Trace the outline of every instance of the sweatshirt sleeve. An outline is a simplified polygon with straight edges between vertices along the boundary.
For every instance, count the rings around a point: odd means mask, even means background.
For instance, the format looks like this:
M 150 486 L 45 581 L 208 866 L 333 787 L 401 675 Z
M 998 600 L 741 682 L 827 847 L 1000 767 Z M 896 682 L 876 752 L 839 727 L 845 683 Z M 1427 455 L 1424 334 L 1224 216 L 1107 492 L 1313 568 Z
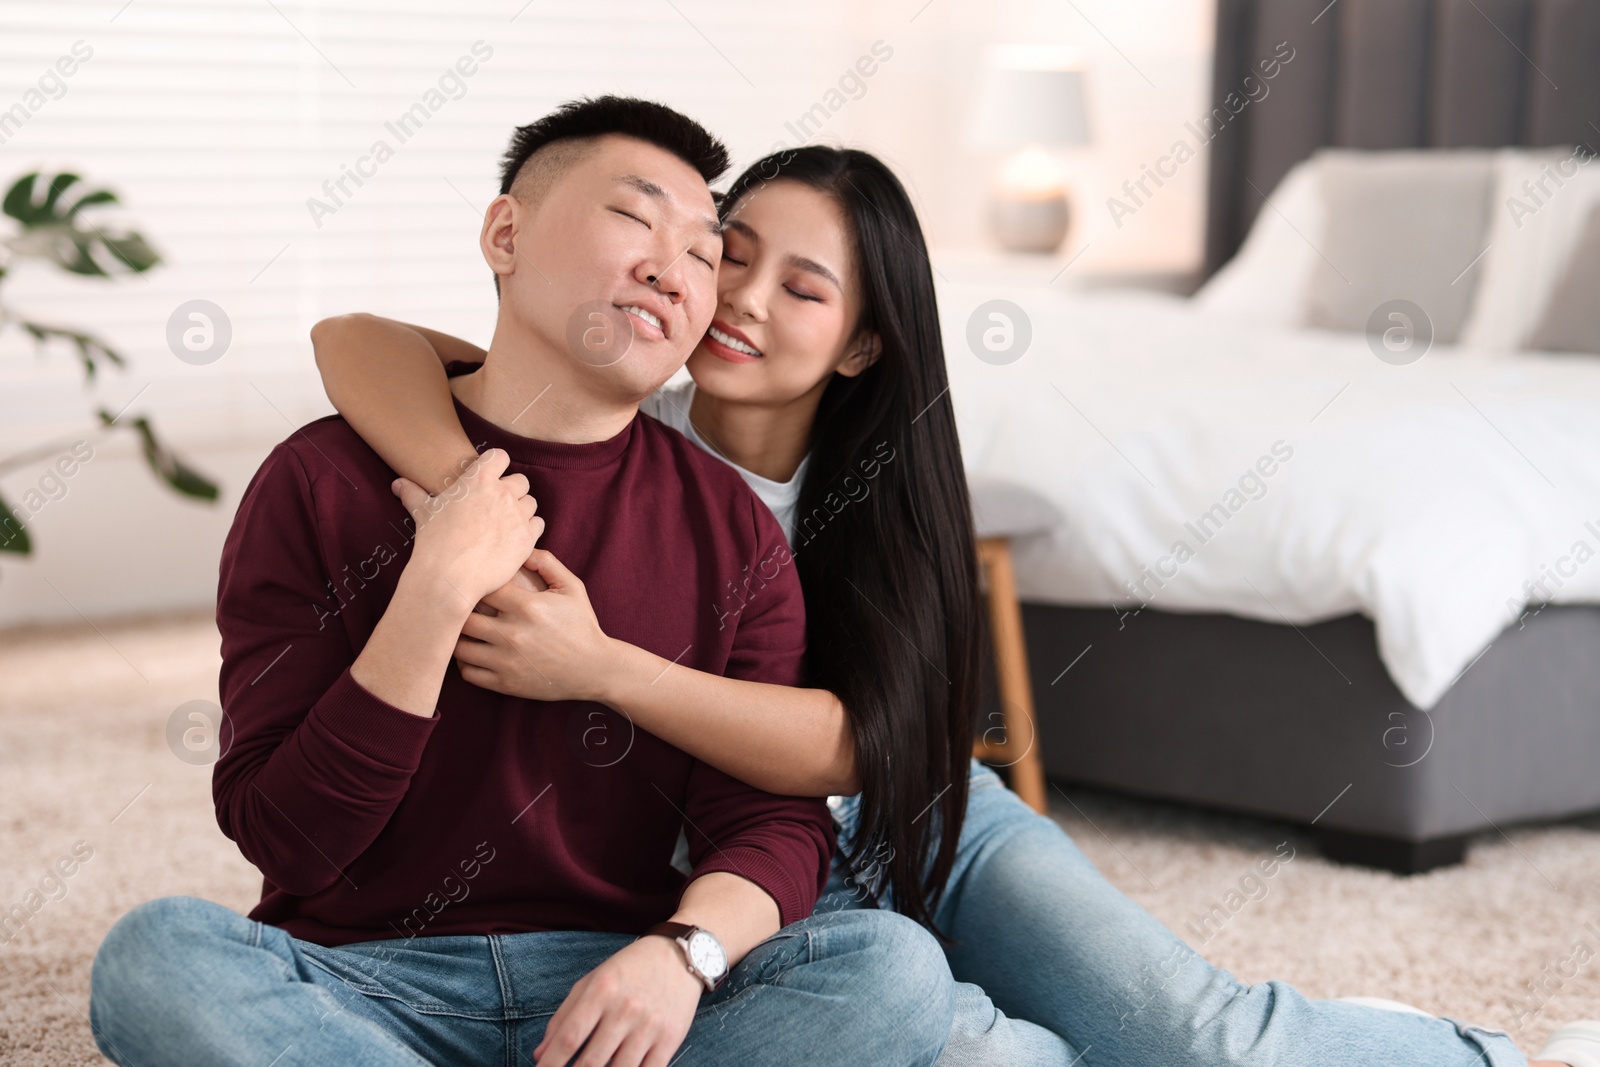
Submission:
M 756 789 L 696 760 L 689 781 L 686 833 L 694 877 L 723 870 L 749 879 L 768 893 L 778 905 L 782 926 L 810 915 L 825 885 L 836 844 L 831 814 L 822 798 L 779 797 Z M 775 519 L 753 494 L 749 494 L 760 550 L 750 568 L 753 583 L 740 609 L 726 676 L 790 686 L 802 683 L 805 646 L 804 600 L 789 548 Z
M 345 869 L 378 837 L 404 796 L 438 718 L 413 715 L 376 698 L 352 679 L 348 670 L 357 653 L 336 613 L 329 578 L 339 572 L 319 531 L 311 476 L 290 441 L 272 451 L 246 490 L 222 553 L 216 617 L 222 640 L 221 697 L 224 711 L 223 752 L 213 770 L 213 796 L 220 828 L 273 885 L 296 896 L 309 896 L 348 876 Z

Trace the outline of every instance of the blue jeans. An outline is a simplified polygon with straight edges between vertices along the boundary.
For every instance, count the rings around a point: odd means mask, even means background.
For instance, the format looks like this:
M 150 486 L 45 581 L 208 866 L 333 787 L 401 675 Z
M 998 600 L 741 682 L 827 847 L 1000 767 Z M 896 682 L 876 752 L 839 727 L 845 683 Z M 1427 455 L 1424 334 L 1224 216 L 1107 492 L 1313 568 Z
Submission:
M 1350 1067 L 1403 1064 L 1413 1067 L 1527 1067 L 1508 1035 L 1440 1018 L 1403 1014 L 1339 1002 L 1309 1000 L 1281 981 L 1247 985 L 1212 965 L 1103 877 L 1054 821 L 1031 810 L 987 768 L 973 762 L 967 813 L 951 880 L 934 918 L 938 926 L 957 943 L 945 950 L 957 985 L 955 1022 L 940 1067 L 971 1064 L 1090 1065 L 1097 1067 Z M 844 911 L 872 906 L 869 896 L 851 884 L 841 857 L 817 910 Z M 835 806 L 842 851 L 856 828 L 858 797 Z
M 623 933 L 565 932 L 400 938 L 325 948 L 196 897 L 165 897 L 143 903 L 116 922 L 97 953 L 91 976 L 91 1025 L 101 1052 L 122 1067 L 154 1067 L 159 1064 L 345 1067 L 530 1063 L 550 1018 L 575 982 L 633 939 Z M 749 1064 L 932 1064 L 946 1041 L 952 1018 L 951 979 L 936 942 L 912 921 L 887 912 L 854 911 L 809 917 L 786 927 L 748 953 L 718 990 L 704 996 L 674 1065 Z

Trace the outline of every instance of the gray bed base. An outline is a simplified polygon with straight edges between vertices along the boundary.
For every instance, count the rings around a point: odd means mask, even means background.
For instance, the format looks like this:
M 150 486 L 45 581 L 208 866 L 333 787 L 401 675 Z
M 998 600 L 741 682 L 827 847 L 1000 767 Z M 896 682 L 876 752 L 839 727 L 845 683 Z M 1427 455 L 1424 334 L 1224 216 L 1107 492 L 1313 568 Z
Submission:
M 1600 607 L 1547 607 L 1502 633 L 1429 713 L 1403 698 L 1378 658 L 1373 625 L 1360 615 L 1297 628 L 1232 617 L 1023 604 L 1023 615 L 1046 774 L 1066 782 L 1317 826 L 1329 858 L 1409 873 L 1460 861 L 1470 834 L 1600 810 Z

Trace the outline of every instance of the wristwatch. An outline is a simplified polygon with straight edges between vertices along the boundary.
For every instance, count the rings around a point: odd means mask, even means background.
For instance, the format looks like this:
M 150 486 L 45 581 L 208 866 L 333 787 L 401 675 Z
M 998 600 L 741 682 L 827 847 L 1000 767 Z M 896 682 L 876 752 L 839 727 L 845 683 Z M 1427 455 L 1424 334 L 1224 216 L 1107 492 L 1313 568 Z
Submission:
M 665 921 L 652 926 L 639 936 L 661 935 L 672 939 L 681 949 L 689 972 L 697 977 L 705 986 L 708 992 L 717 989 L 728 973 L 727 956 L 722 944 L 712 933 L 699 927 L 683 923 Z

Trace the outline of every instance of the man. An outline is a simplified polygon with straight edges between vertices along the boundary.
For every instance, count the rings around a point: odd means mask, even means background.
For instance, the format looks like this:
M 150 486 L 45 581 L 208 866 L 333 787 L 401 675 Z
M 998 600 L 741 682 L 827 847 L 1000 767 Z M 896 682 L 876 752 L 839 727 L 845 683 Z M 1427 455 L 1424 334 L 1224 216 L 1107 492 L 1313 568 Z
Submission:
M 610 97 L 569 105 L 516 133 L 479 239 L 501 295 L 494 337 L 482 370 L 452 380 L 463 425 L 488 449 L 442 497 L 414 501 L 415 527 L 390 491 L 395 476 L 340 418 L 314 422 L 274 449 L 246 492 L 224 552 L 217 615 L 223 638 L 222 696 L 233 735 L 213 774 L 219 824 L 266 876 L 262 900 L 247 918 L 193 897 L 142 904 L 113 927 L 94 963 L 90 1017 L 103 1053 L 118 1063 L 527 1063 L 626 1067 L 729 1063 L 932 1063 L 950 1031 L 952 990 L 938 944 L 893 912 L 811 916 L 834 847 L 828 810 L 819 800 L 772 797 L 737 782 L 592 703 L 525 701 L 472 687 L 449 664 L 466 615 L 519 572 L 550 514 L 547 546 L 580 576 L 605 630 L 671 661 L 754 680 L 792 684 L 800 681 L 804 606 L 789 568 L 730 625 L 709 607 L 720 587 L 782 538 L 775 522 L 733 470 L 636 410 L 684 362 L 712 316 L 721 240 L 708 183 L 726 167 L 725 150 L 698 125 L 661 105 Z M 694 871 L 686 881 L 670 861 L 681 827 Z

